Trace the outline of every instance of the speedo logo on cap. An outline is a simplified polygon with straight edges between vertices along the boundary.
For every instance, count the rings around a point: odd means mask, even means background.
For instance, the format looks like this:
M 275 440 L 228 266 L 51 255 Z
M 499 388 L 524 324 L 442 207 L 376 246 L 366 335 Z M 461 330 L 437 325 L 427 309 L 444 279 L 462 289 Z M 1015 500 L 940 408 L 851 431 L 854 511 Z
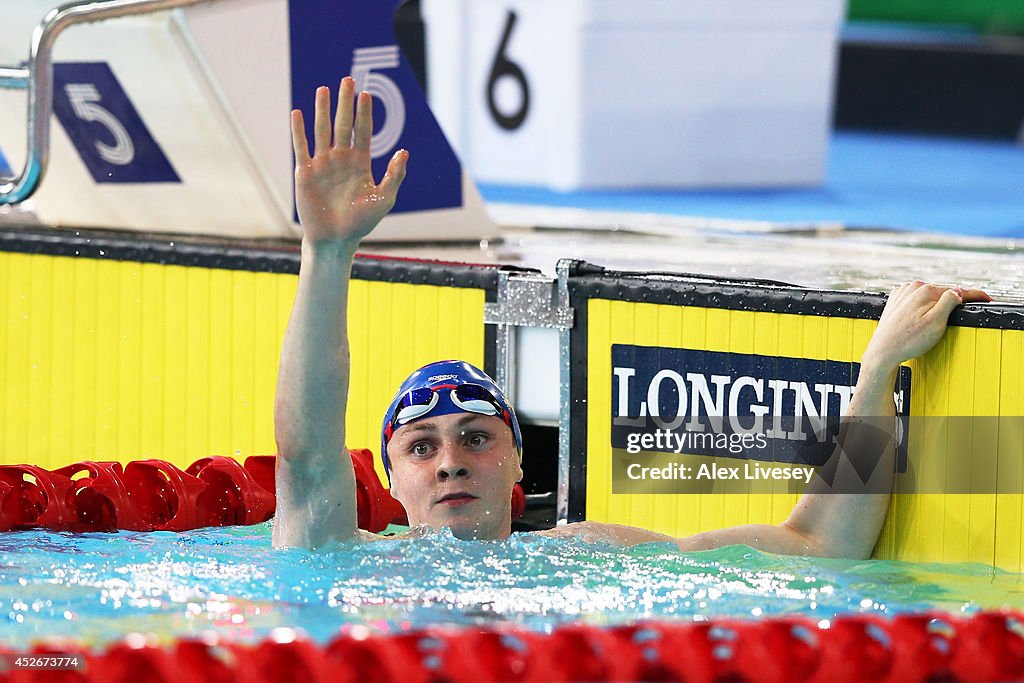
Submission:
M 427 383 L 431 384 L 447 380 L 458 379 L 459 376 L 456 374 L 447 374 L 441 375 L 432 376 L 427 379 Z

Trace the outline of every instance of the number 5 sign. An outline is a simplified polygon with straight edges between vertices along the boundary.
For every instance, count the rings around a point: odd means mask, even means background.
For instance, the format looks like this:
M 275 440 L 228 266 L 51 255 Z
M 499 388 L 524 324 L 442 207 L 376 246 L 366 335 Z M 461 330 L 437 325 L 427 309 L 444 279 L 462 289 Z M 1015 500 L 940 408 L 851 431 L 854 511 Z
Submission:
M 54 111 L 96 183 L 142 183 L 181 182 L 165 155 L 144 124 L 108 65 L 102 62 L 92 63 L 59 63 L 54 65 Z
M 313 94 L 318 85 L 330 85 L 334 98 L 341 76 L 352 74 L 358 90 L 365 90 L 373 96 L 376 129 L 371 140 L 374 177 L 381 178 L 392 153 L 402 146 L 410 151 L 415 173 L 411 172 L 404 182 L 393 213 L 455 208 L 463 206 L 461 166 L 430 110 L 425 96 L 412 71 L 403 60 L 394 34 L 392 20 L 399 0 L 291 0 L 289 4 L 292 106 L 303 110 L 307 123 L 313 119 Z
M 401 90 L 390 77 L 375 70 L 393 69 L 401 65 L 398 45 L 358 48 L 354 52 L 352 74 L 357 92 L 365 90 L 384 103 L 384 125 L 372 136 L 370 149 L 372 158 L 376 159 L 386 155 L 394 149 L 404 129 L 405 119 L 405 104 Z

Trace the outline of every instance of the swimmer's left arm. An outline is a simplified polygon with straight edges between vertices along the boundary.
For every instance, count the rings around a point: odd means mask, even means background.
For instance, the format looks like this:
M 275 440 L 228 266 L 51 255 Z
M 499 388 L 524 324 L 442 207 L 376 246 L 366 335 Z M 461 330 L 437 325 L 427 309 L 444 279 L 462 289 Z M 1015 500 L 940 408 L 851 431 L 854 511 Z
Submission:
M 818 473 L 787 519 L 772 531 L 764 532 L 766 540 L 748 544 L 771 552 L 788 553 L 795 546 L 800 554 L 865 559 L 870 557 L 886 518 L 895 472 L 895 407 L 893 391 L 900 365 L 931 350 L 944 334 L 952 310 L 962 303 L 992 301 L 984 291 L 934 285 L 915 280 L 894 289 L 888 299 L 876 329 L 863 355 L 857 385 L 843 421 L 836 450 Z M 755 535 L 762 532 L 755 527 L 746 532 Z
M 554 536 L 578 536 L 630 545 L 651 542 L 674 542 L 684 551 L 708 550 L 727 545 L 743 544 L 771 553 L 853 558 L 869 558 L 886 517 L 895 469 L 894 427 L 895 407 L 892 393 L 900 363 L 928 352 L 943 335 L 950 313 L 960 303 L 992 300 L 982 291 L 936 286 L 916 281 L 895 289 L 889 297 L 878 325 L 863 356 L 860 375 L 840 433 L 840 444 L 786 520 L 778 525 L 754 524 L 709 531 L 681 539 L 634 527 L 593 522 L 574 523 L 551 531 Z
M 538 532 L 542 535 L 560 538 L 579 538 L 588 542 L 605 542 L 628 546 L 650 543 L 674 543 L 685 552 L 708 550 L 723 546 L 741 544 L 776 553 L 798 555 L 821 554 L 812 552 L 814 544 L 798 532 L 777 526 L 760 524 L 727 528 L 681 538 L 632 526 L 591 521 L 581 521 Z

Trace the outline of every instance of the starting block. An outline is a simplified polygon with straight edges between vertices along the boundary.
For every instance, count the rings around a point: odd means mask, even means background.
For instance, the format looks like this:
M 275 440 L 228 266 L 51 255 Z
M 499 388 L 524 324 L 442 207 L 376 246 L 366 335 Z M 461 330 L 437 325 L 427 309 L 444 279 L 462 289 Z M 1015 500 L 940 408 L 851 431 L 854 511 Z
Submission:
M 430 102 L 446 133 L 478 181 L 549 186 L 558 189 L 609 187 L 816 186 L 824 181 L 839 30 L 845 9 L 844 0 L 718 0 L 714 2 L 647 0 L 559 0 L 423 0 Z

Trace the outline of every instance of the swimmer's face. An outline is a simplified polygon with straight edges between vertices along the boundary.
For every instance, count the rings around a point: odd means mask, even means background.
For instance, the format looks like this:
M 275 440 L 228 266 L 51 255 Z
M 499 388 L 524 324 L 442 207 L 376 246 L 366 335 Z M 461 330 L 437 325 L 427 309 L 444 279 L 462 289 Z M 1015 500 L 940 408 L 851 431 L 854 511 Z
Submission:
M 464 539 L 503 539 L 511 534 L 511 494 L 513 487 L 523 476 L 511 429 L 498 417 L 466 413 L 459 413 L 425 418 L 401 427 L 395 431 L 388 445 L 388 452 L 391 468 L 391 494 L 405 506 L 411 525 L 427 525 L 436 529 L 448 526 L 456 537 Z

